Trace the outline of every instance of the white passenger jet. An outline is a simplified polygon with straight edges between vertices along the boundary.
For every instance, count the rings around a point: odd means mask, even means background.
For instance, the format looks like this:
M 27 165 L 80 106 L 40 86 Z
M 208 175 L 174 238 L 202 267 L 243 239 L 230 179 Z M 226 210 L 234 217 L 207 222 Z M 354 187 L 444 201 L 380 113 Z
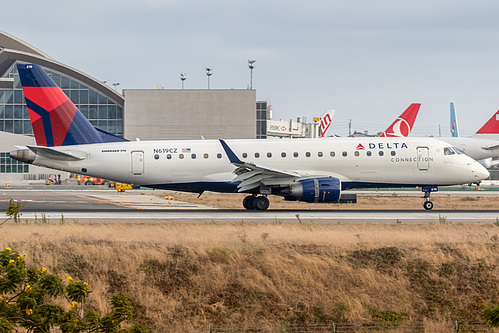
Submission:
M 443 137 L 439 139 L 448 143 L 458 148 L 487 168 L 497 165 L 499 162 L 491 158 L 499 156 L 499 110 L 471 137 L 460 137 L 457 125 L 457 118 L 455 111 L 454 104 L 451 102 L 451 133 L 452 137 Z
M 268 194 L 283 196 L 286 200 L 298 200 L 308 202 L 339 202 L 342 191 L 354 188 L 403 187 L 421 186 L 425 194 L 424 209 L 430 209 L 434 206 L 429 199 L 430 193 L 438 190 L 438 186 L 468 183 L 488 178 L 489 172 L 481 165 L 444 142 L 428 138 L 330 138 L 277 140 L 273 141 L 253 139 L 241 140 L 129 141 L 97 129 L 87 120 L 40 66 L 32 64 L 17 64 L 19 73 L 37 144 L 11 152 L 11 158 L 36 165 L 154 188 L 202 193 L 208 191 L 232 193 L 239 192 L 248 193 L 243 202 L 245 208 L 251 210 L 266 210 L 269 206 Z

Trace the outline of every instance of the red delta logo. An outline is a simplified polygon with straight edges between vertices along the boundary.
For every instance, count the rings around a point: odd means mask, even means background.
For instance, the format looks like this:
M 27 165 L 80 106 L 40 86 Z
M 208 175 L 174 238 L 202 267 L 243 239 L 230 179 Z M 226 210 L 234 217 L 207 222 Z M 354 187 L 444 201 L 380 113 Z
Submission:
M 356 150 L 365 150 L 365 147 L 361 144 L 359 143 L 357 147 L 356 146 Z

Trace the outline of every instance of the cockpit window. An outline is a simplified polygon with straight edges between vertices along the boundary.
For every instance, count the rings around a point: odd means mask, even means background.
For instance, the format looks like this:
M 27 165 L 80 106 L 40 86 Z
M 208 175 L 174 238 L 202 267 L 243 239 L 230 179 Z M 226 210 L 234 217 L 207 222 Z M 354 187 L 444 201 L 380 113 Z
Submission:
M 452 148 L 455 150 L 457 154 L 465 154 L 463 151 L 455 147 Z
M 455 153 L 453 149 L 449 147 L 444 147 L 444 155 L 454 155 Z

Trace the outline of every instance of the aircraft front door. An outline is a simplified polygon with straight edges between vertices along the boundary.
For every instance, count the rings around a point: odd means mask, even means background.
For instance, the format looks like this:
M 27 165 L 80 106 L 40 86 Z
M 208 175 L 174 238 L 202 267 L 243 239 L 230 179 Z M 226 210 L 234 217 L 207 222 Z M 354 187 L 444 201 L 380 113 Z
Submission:
M 131 154 L 131 168 L 132 174 L 137 175 L 141 175 L 144 171 L 144 152 L 142 151 L 132 151 Z
M 429 149 L 428 147 L 417 147 L 417 164 L 418 170 L 423 171 L 428 171 L 429 169 L 430 164 Z

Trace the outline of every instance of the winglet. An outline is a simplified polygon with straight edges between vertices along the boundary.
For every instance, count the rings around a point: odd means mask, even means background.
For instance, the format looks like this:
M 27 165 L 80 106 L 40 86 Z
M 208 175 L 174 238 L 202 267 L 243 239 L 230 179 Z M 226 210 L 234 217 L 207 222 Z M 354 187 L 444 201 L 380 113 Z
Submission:
M 219 140 L 221 144 L 231 163 L 236 164 L 244 164 L 244 162 L 239 159 L 236 155 L 226 143 L 224 140 L 220 139 Z

